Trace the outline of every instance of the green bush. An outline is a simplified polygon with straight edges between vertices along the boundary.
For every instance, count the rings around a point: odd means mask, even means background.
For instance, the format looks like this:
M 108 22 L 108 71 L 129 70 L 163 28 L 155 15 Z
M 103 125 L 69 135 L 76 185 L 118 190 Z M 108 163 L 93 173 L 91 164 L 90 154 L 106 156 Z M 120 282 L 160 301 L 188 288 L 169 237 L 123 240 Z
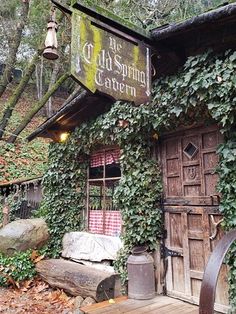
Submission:
M 16 284 L 17 285 L 22 281 L 33 278 L 36 274 L 35 265 L 31 258 L 32 250 L 27 250 L 29 251 L 14 254 L 13 256 L 9 257 L 2 254 L 0 254 L 0 286 L 7 286 L 12 284 Z

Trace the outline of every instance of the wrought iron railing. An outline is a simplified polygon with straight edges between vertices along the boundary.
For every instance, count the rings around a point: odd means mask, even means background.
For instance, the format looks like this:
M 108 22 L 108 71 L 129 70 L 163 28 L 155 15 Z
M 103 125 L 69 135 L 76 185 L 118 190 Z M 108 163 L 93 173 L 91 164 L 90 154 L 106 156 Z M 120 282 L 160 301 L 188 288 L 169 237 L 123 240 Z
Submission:
M 40 203 L 39 202 L 31 201 L 30 202 L 26 200 L 22 200 L 19 207 L 15 212 L 14 214 L 16 218 L 23 219 L 25 219 L 32 218 L 35 211 L 37 211 L 40 205 Z

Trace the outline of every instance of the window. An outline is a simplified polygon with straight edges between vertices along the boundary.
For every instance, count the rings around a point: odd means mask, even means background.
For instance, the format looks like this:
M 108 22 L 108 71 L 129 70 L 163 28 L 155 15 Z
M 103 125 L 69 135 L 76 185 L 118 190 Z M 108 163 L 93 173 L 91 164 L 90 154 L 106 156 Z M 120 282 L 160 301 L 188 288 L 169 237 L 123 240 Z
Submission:
M 114 192 L 117 185 L 118 185 L 121 174 L 119 163 L 120 151 L 118 148 L 107 148 L 91 154 L 90 159 L 90 165 L 88 173 L 87 198 L 88 224 L 88 228 L 90 232 L 114 236 L 119 236 L 121 232 L 121 215 L 119 210 L 114 203 Z
M 190 159 L 191 159 L 195 156 L 198 151 L 198 149 L 193 143 L 189 142 L 186 147 L 185 147 L 183 151 L 186 156 Z

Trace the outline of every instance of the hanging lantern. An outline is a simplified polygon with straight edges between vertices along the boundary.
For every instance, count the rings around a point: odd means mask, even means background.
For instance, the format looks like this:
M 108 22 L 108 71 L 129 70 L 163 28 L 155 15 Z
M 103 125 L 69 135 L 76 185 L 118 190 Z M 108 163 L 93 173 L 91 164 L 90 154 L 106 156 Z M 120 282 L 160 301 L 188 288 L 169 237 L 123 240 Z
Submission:
M 58 45 L 57 42 L 57 34 L 56 36 L 58 26 L 56 21 L 55 20 L 55 8 L 52 8 L 50 19 L 47 25 L 47 35 L 45 41 L 45 48 L 43 52 L 43 56 L 47 59 L 52 60 L 56 60 L 59 56 L 57 50 Z

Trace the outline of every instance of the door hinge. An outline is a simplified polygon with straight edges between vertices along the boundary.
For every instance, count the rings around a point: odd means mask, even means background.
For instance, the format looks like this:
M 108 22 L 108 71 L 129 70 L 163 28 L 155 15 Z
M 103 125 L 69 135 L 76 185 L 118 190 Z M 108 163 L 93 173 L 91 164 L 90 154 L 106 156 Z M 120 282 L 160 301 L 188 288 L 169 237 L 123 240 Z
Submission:
M 166 258 L 170 256 L 173 257 L 178 257 L 183 256 L 183 254 L 179 252 L 172 250 L 163 245 L 161 245 L 161 258 Z
M 164 229 L 163 232 L 163 239 L 167 239 L 167 234 L 168 236 L 167 232 L 167 229 Z

